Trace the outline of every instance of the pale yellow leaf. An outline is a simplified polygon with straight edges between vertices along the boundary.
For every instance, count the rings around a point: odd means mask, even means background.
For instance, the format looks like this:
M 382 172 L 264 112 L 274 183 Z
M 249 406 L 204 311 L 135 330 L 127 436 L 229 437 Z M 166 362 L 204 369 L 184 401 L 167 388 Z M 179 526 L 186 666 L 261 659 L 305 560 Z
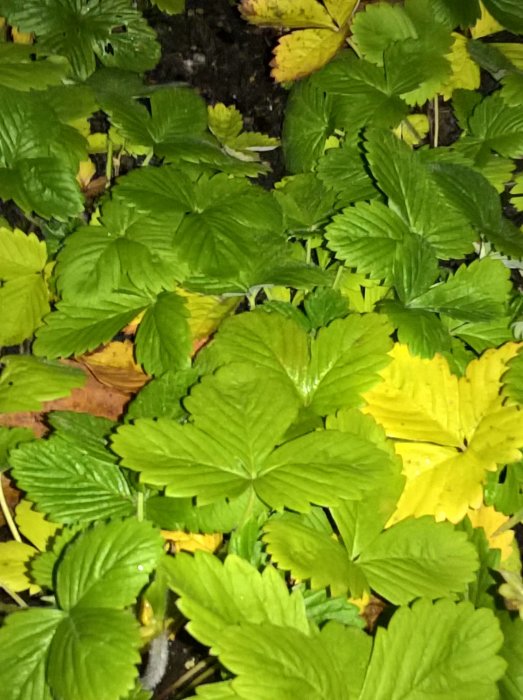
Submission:
M 344 44 L 346 34 L 341 30 L 336 32 L 325 29 L 305 29 L 300 31 L 296 31 L 286 35 L 281 38 L 274 52 L 274 57 L 271 63 L 272 69 L 271 74 L 277 82 L 290 82 L 306 76 L 320 69 L 332 59 Z
M 430 125 L 427 115 L 423 114 L 411 114 L 401 121 L 401 122 L 394 130 L 395 134 L 409 145 L 414 146 L 419 144 L 427 135 L 429 131 Z
M 440 89 L 440 93 L 444 100 L 449 100 L 456 89 L 476 90 L 480 84 L 480 71 L 479 67 L 471 58 L 467 48 L 468 40 L 465 36 L 457 33 L 452 33 L 454 40 L 451 51 L 447 56 L 450 62 L 451 68 L 451 75 Z
M 501 564 L 511 557 L 514 547 L 514 530 L 507 530 L 497 535 L 498 530 L 509 520 L 508 516 L 498 512 L 492 506 L 483 506 L 476 510 L 469 510 L 467 514 L 474 528 L 483 528 L 488 541 L 491 548 L 496 548 L 501 550 Z
M 324 3 L 329 13 L 339 27 L 341 27 L 349 21 L 356 7 L 359 3 L 359 0 L 324 0 Z
M 39 591 L 39 587 L 32 583 L 27 574 L 27 565 L 30 559 L 37 553 L 36 549 L 27 544 L 15 541 L 0 543 L 0 587 L 5 587 L 11 591 L 18 592 L 29 589 L 31 594 L 35 593 Z
M 241 0 L 240 11 L 244 19 L 252 24 L 293 29 L 313 27 L 334 29 L 335 25 L 324 6 L 316 0 Z
M 228 143 L 237 137 L 240 133 L 243 127 L 243 119 L 241 113 L 233 106 L 227 106 L 222 103 L 218 103 L 213 106 L 208 105 L 208 124 L 210 130 L 222 144 Z
M 48 520 L 43 513 L 34 510 L 34 504 L 27 499 L 23 499 L 16 507 L 15 518 L 18 527 L 22 535 L 32 543 L 38 550 L 43 551 L 46 549 L 49 538 L 51 538 L 61 526 Z
M 96 166 L 90 158 L 79 163 L 79 168 L 76 177 L 76 179 L 82 189 L 85 189 L 96 173 Z
M 239 303 L 238 299 L 232 297 L 226 298 L 189 292 L 179 287 L 176 292 L 186 299 L 186 308 L 190 314 L 189 321 L 189 326 L 193 342 L 208 338 L 218 327 L 224 318 L 231 314 Z
M 25 44 L 29 45 L 34 43 L 34 32 L 23 32 L 12 26 L 11 33 L 13 42 L 19 44 Z
M 177 553 L 181 551 L 192 552 L 200 550 L 212 553 L 221 545 L 223 538 L 221 533 L 204 534 L 196 533 L 187 533 L 183 531 L 174 531 L 162 530 L 161 533 L 165 540 L 171 544 L 173 551 Z
M 481 38 L 503 30 L 502 25 L 493 18 L 482 3 L 480 1 L 481 13 L 481 17 L 471 29 L 471 35 L 473 39 Z

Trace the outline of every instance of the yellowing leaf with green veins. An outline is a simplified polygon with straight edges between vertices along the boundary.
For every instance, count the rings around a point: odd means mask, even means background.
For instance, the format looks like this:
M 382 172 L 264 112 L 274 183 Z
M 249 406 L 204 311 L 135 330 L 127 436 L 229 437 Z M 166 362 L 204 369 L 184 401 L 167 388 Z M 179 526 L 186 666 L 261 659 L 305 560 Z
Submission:
M 387 435 L 397 440 L 395 447 L 403 462 L 403 472 L 407 481 L 389 525 L 408 517 L 432 514 L 439 520 L 461 521 L 469 507 L 478 509 L 483 501 L 483 484 L 486 471 L 494 471 L 498 465 L 519 461 L 523 445 L 523 422 L 520 407 L 501 396 L 501 378 L 507 368 L 508 361 L 515 356 L 523 344 L 508 343 L 496 350 L 489 350 L 468 365 L 465 376 L 459 378 L 451 373 L 446 359 L 438 354 L 430 360 L 411 355 L 406 345 L 396 344 L 392 352 L 393 361 L 381 372 L 382 382 L 363 395 L 367 405 L 363 410 L 373 416 L 385 429 Z
M 316 0 L 241 0 L 240 11 L 242 15 L 249 23 L 258 25 L 282 27 L 291 29 L 313 27 L 335 29 L 335 25 L 324 6 Z
M 49 539 L 56 533 L 57 529 L 62 526 L 48 520 L 44 514 L 34 509 L 34 504 L 27 499 L 23 499 L 17 506 L 15 515 L 16 523 L 22 535 L 34 545 L 38 550 L 45 551 Z
M 501 563 L 507 561 L 513 553 L 513 548 L 515 535 L 513 530 L 507 530 L 498 534 L 499 529 L 505 525 L 510 518 L 496 511 L 492 506 L 483 506 L 476 510 L 469 510 L 467 513 L 469 520 L 474 528 L 483 528 L 488 541 L 491 548 L 496 548 L 501 550 Z
M 233 106 L 227 106 L 221 102 L 213 106 L 208 106 L 208 121 L 209 129 L 221 143 L 226 143 L 235 138 L 240 134 L 243 128 L 243 119 L 241 113 Z
M 326 29 L 306 29 L 299 31 L 293 32 L 282 37 L 274 52 L 274 57 L 271 63 L 272 69 L 271 74 L 276 82 L 289 82 L 304 77 L 321 68 L 333 58 L 343 45 L 346 35 L 343 31 L 334 32 Z
M 0 345 L 13 345 L 21 342 L 32 335 L 34 331 L 40 324 L 42 318 L 49 310 L 48 291 L 43 272 L 46 264 L 47 256 L 45 243 L 39 241 L 35 234 L 27 234 L 17 229 L 0 228 L 0 307 L 2 311 L 2 322 L 0 326 Z
M 480 2 L 481 12 L 481 17 L 471 29 L 471 35 L 473 39 L 478 39 L 498 32 L 504 29 L 500 23 L 492 17 L 485 7 L 482 2 Z
M 451 66 L 451 74 L 449 78 L 440 89 L 440 93 L 445 100 L 449 100 L 456 89 L 476 90 L 480 84 L 480 71 L 479 67 L 471 58 L 467 48 L 468 40 L 465 36 L 454 32 L 452 35 L 454 39 L 450 54 L 447 55 Z
M 27 574 L 27 566 L 30 559 L 39 551 L 27 544 L 16 541 L 0 542 L 0 587 L 4 587 L 14 592 L 18 592 L 26 590 L 33 594 L 39 591 L 39 587 L 32 583 Z
M 359 0 L 324 0 L 324 4 L 331 16 L 339 27 L 343 26 L 349 21 L 359 2 Z

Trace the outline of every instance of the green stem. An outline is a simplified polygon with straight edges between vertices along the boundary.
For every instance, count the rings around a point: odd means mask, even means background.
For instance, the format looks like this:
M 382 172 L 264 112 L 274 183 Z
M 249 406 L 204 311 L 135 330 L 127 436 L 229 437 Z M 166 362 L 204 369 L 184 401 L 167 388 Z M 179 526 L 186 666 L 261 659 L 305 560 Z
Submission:
M 340 283 L 344 268 L 341 264 L 338 268 L 335 279 L 332 286 L 333 289 L 337 289 Z
M 6 522 L 12 535 L 13 539 L 21 543 L 22 539 L 19 533 L 7 503 L 3 489 L 3 484 L 0 476 L 0 506 Z
M 439 144 L 439 94 L 434 99 L 434 124 L 433 147 L 437 148 Z
M 137 518 L 140 522 L 144 520 L 144 496 L 143 492 L 139 491 L 137 497 Z
M 106 175 L 106 189 L 108 189 L 111 185 L 113 170 L 113 144 L 110 138 L 108 138 L 107 155 L 105 175 Z
M 151 149 L 151 150 L 144 159 L 144 160 L 141 165 L 141 167 L 145 167 L 148 166 L 154 155 L 154 150 Z
M 2 585 L 3 590 L 16 602 L 19 607 L 23 608 L 27 608 L 29 607 L 25 601 L 15 592 L 11 590 L 6 586 Z
M 257 292 L 253 292 L 255 293 L 248 293 L 247 296 L 248 301 L 250 309 L 253 310 L 256 306 L 256 300 Z
M 309 236 L 306 241 L 306 264 L 310 264 L 312 251 L 311 239 Z

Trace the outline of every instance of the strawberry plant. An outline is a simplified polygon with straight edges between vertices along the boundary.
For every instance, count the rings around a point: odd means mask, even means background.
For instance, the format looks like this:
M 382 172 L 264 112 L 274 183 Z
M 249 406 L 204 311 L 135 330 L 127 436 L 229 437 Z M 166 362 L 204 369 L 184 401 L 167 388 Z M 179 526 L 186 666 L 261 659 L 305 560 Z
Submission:
M 259 182 L 270 170 L 264 155 L 279 146 L 278 139 L 250 129 L 235 105 L 211 104 L 186 85 L 156 85 L 143 79 L 161 55 L 154 33 L 138 10 L 122 0 L 32 3 L 4 0 L 0 6 L 8 24 L 0 48 L 0 191 L 6 215 L 0 226 L 1 363 L 0 386 L 0 505 L 9 535 L 0 545 L 0 584 L 5 594 L 0 632 L 0 684 L 5 700 L 141 700 L 163 698 L 368 700 L 497 698 L 515 700 L 523 695 L 523 580 L 514 529 L 523 519 L 523 305 L 521 299 L 523 240 L 519 217 L 523 150 L 522 10 L 510 0 L 387 3 L 242 1 L 242 14 L 259 24 L 282 24 L 336 43 L 336 49 L 290 88 L 281 143 L 287 174 L 269 190 Z M 157 690 L 167 667 L 169 641 L 183 630 L 205 651 L 202 660 L 165 689 Z M 119 408 L 81 403 L 84 384 L 108 395 L 121 390 Z M 512 40 L 483 40 L 502 27 L 512 32 Z M 161 1 L 159 10 L 180 12 L 184 3 Z

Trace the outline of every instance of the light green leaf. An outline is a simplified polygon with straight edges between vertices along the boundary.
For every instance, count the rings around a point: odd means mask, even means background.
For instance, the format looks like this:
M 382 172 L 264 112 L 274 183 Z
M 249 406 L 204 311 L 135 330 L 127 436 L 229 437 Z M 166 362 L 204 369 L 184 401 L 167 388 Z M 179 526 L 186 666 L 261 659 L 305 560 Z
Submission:
M 69 546 L 59 564 L 56 582 L 56 593 L 60 607 L 65 610 L 84 608 L 115 608 L 122 609 L 132 604 L 147 582 L 163 551 L 163 541 L 158 530 L 154 529 L 147 521 L 129 519 L 100 524 L 85 532 Z M 99 614 L 103 624 L 103 613 Z
M 285 218 L 286 228 L 295 231 L 297 235 L 304 235 L 315 232 L 334 210 L 335 193 L 323 184 L 315 173 L 303 173 L 285 178 L 277 184 L 273 194 L 282 208 Z
M 154 33 L 140 13 L 130 7 L 126 0 L 112 0 L 102 3 L 89 3 L 84 0 L 46 0 L 44 9 L 40 0 L 13 0 L 7 5 L 9 23 L 23 31 L 36 33 L 39 47 L 68 58 L 78 78 L 85 79 L 96 69 L 95 55 L 104 65 L 121 67 L 139 72 L 153 68 L 159 59 L 159 47 Z
M 353 628 L 345 628 L 335 623 L 329 623 L 318 636 L 308 637 L 298 630 L 290 628 L 282 629 L 270 624 L 245 624 L 225 630 L 220 639 L 217 649 L 220 660 L 230 670 L 239 676 L 232 681 L 232 687 L 239 697 L 245 700 L 288 700 L 290 696 L 302 697 L 308 700 L 354 700 L 358 698 L 370 650 L 370 639 L 363 631 Z
M 171 15 L 182 14 L 185 10 L 185 0 L 153 0 L 153 4 L 157 6 L 161 10 L 166 13 Z
M 436 285 L 420 296 L 408 302 L 408 307 L 428 310 L 446 314 L 458 319 L 463 319 L 469 321 L 480 321 L 493 320 L 506 315 L 511 286 L 509 270 L 500 261 L 489 258 L 484 258 L 472 262 L 469 266 L 461 265 L 453 276 L 447 282 Z M 484 283 L 488 279 L 488 286 Z
M 145 308 L 151 303 L 151 299 L 132 293 L 118 293 L 93 301 L 92 305 L 82 306 L 77 302 L 60 302 L 57 306 L 57 310 L 46 316 L 44 326 L 39 328 L 33 350 L 36 355 L 51 357 L 65 357 L 89 351 L 110 340 L 125 326 L 129 323 Z
M 9 451 L 16 447 L 20 444 L 35 439 L 33 431 L 27 428 L 11 428 L 0 426 L 0 470 L 4 469 L 8 464 L 8 457 Z
M 185 299 L 174 292 L 163 292 L 157 298 L 154 304 L 148 308 L 140 324 L 136 338 L 136 358 L 148 374 L 159 374 L 172 369 L 188 369 L 190 365 L 190 355 L 192 348 L 192 341 L 188 321 L 189 313 L 185 306 Z
M 56 630 L 64 618 L 63 611 L 38 608 L 24 610 L 9 615 L 0 631 L 0 682 L 4 700 L 54 700 L 46 681 L 46 670 L 48 659 L 49 647 Z
M 500 649 L 503 639 L 497 620 L 491 611 L 485 609 L 475 610 L 470 603 L 455 604 L 449 600 L 442 600 L 435 603 L 422 599 L 410 608 L 400 608 L 394 615 L 387 629 L 378 631 L 360 700 L 412 700 L 437 694 L 441 700 L 478 700 L 494 700 L 499 697 L 496 682 L 504 673 L 506 663 L 496 654 Z
M 128 406 L 126 413 L 126 422 L 139 418 L 154 418 L 165 417 L 178 419 L 186 415 L 180 400 L 187 395 L 189 388 L 198 380 L 198 373 L 195 368 L 187 370 L 170 370 L 155 378 L 142 388 Z
M 33 45 L 26 45 L 3 42 L 0 46 L 0 84 L 18 90 L 42 90 L 51 85 L 60 85 L 70 72 L 71 68 L 67 59 L 61 56 L 53 55 L 43 51 Z
M 32 501 L 55 522 L 87 522 L 106 517 L 132 515 L 135 511 L 133 494 L 123 474 L 114 463 L 114 456 L 107 451 L 102 458 L 85 443 L 74 443 L 58 434 L 47 440 L 40 440 L 26 444 L 11 453 L 10 462 L 13 467 L 13 475 L 19 486 L 25 490 Z
M 319 626 L 331 620 L 338 622 L 345 626 L 354 626 L 362 629 L 366 626 L 364 620 L 360 613 L 359 608 L 353 604 L 344 596 L 336 597 L 329 595 L 325 589 L 317 591 L 312 591 L 307 589 L 303 589 L 303 593 L 308 617 L 312 622 Z
M 468 583 L 474 580 L 474 574 L 478 567 L 478 559 L 473 546 L 469 543 L 465 534 L 455 531 L 451 523 L 437 523 L 429 516 L 402 521 L 380 534 L 375 540 L 366 547 L 357 560 L 369 582 L 371 588 L 396 605 L 405 604 L 418 597 L 438 598 L 465 591 Z
M 57 362 L 48 361 L 29 356 L 3 356 L 2 361 L 4 368 L 0 378 L 0 412 L 40 411 L 44 402 L 68 396 L 74 388 L 81 387 L 85 383 L 86 375 L 80 369 L 63 365 Z
M 504 642 L 500 654 L 508 662 L 508 667 L 505 674 L 500 680 L 499 684 L 502 700 L 517 700 L 523 695 L 523 621 L 519 618 L 511 619 L 507 612 L 503 612 L 499 615 L 502 630 L 504 635 Z
M 78 607 L 72 609 L 59 625 L 50 646 L 47 671 L 48 682 L 54 697 L 67 698 L 82 698 L 82 700 L 117 700 L 132 690 L 138 672 L 137 665 L 140 660 L 139 650 L 141 641 L 138 625 L 130 611 Z
M 514 158 L 520 157 L 523 150 L 523 105 L 510 107 L 504 102 L 502 96 L 496 92 L 485 98 L 475 109 L 469 120 L 469 124 L 471 136 L 470 143 L 485 149 L 491 149 L 503 156 Z
M 188 628 L 192 635 L 201 642 L 210 646 L 218 644 L 225 628 L 242 623 L 271 623 L 280 632 L 291 629 L 298 630 L 304 635 L 309 635 L 309 625 L 302 596 L 297 592 L 289 593 L 284 580 L 274 568 L 268 565 L 261 574 L 246 561 L 234 555 L 230 555 L 222 562 L 211 554 L 198 551 L 193 556 L 183 553 L 169 559 L 166 564 L 169 585 L 180 597 L 178 607 L 189 620 Z
M 464 341 L 478 354 L 489 348 L 496 348 L 509 341 L 513 340 L 514 336 L 510 327 L 511 321 L 510 317 L 504 317 L 482 322 L 458 322 L 451 324 L 447 323 L 450 333 Z

